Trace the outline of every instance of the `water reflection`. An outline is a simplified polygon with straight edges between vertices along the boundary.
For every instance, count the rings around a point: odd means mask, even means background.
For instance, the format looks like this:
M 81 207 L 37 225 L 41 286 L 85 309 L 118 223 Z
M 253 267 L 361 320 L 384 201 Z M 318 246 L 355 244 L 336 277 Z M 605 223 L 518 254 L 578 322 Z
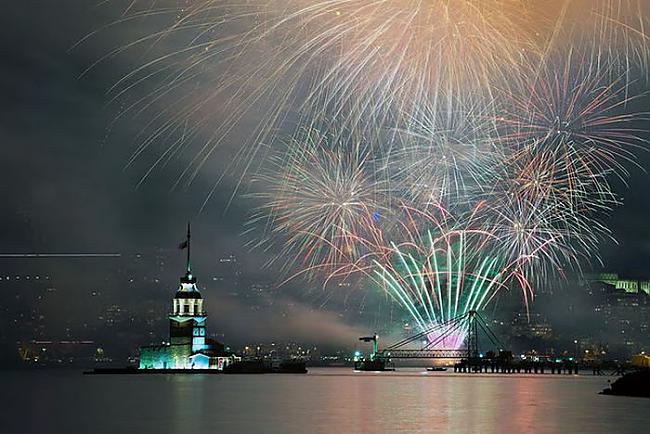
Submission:
M 59 433 L 72 434 L 101 433 L 176 434 L 199 433 L 378 433 L 415 432 L 468 433 L 526 433 L 579 432 L 600 433 L 643 432 L 650 422 L 649 401 L 644 399 L 601 396 L 596 393 L 607 385 L 602 377 L 580 376 L 509 376 L 437 373 L 409 370 L 378 374 L 354 373 L 347 369 L 312 369 L 309 375 L 181 376 L 106 376 L 84 377 L 77 372 L 3 372 L 0 376 L 3 385 L 0 396 L 4 405 L 0 407 L 0 432 L 4 434 L 19 433 Z

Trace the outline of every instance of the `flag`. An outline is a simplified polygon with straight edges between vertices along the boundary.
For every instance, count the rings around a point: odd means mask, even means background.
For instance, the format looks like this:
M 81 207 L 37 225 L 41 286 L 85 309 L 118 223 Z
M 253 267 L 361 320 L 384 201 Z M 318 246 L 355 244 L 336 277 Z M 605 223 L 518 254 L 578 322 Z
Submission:
M 183 250 L 187 248 L 189 244 L 187 240 L 183 241 L 185 242 L 180 243 L 178 247 L 179 249 Z

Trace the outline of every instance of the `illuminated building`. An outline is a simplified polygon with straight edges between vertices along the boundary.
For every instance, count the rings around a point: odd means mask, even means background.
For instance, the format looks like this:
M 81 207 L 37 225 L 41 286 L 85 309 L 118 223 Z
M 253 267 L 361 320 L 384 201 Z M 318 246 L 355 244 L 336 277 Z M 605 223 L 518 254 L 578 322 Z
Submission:
M 628 279 L 621 279 L 616 273 L 604 273 L 587 280 L 602 282 L 613 286 L 617 289 L 623 290 L 627 293 L 635 294 L 638 293 L 643 292 L 650 295 L 650 281 L 643 281 Z
M 224 345 L 206 337 L 206 323 L 207 315 L 204 310 L 202 296 L 196 285 L 196 277 L 192 274 L 190 258 L 190 229 L 188 225 L 187 240 L 179 247 L 187 250 L 187 261 L 186 274 L 180 278 L 180 286 L 173 299 L 172 313 L 168 316 L 170 323 L 170 338 L 168 343 L 141 347 L 139 369 L 216 369 L 221 370 L 230 364 L 242 359 L 226 350 Z

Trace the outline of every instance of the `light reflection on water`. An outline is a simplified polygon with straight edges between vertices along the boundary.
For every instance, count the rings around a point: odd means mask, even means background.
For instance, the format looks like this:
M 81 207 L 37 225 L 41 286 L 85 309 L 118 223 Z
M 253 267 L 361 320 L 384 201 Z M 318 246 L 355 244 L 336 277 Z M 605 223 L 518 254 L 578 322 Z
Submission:
M 0 433 L 70 434 L 113 433 L 163 434 L 260 432 L 279 433 L 394 433 L 398 432 L 481 433 L 628 433 L 644 432 L 650 424 L 650 399 L 601 396 L 596 393 L 607 386 L 607 377 L 577 376 L 504 376 L 423 372 L 418 369 L 406 369 L 391 373 L 354 373 L 348 368 L 331 369 L 311 369 L 309 375 L 271 375 L 117 376 L 83 376 L 73 371 L 17 372 L 1 372 Z

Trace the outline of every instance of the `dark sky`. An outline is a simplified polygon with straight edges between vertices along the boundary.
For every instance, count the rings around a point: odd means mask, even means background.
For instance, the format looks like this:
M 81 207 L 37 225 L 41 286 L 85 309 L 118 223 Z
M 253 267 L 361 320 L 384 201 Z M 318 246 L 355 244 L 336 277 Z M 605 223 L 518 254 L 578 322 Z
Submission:
M 233 188 L 228 179 L 201 214 L 199 209 L 215 179 L 215 170 L 205 170 L 190 187 L 170 190 L 183 165 L 183 160 L 157 171 L 140 188 L 136 187 L 147 166 L 138 164 L 125 170 L 125 165 L 135 148 L 144 120 L 130 117 L 114 122 L 120 107 L 110 103 L 108 88 L 138 60 L 122 56 L 100 64 L 81 78 L 82 72 L 94 61 L 131 35 L 113 31 L 102 32 L 75 49 L 69 49 L 87 34 L 118 18 L 123 3 L 80 0 L 52 1 L 24 0 L 3 6 L 3 24 L 0 28 L 0 169 L 1 176 L 0 247 L 1 252 L 26 252 L 37 248 L 54 252 L 129 252 L 176 245 L 183 236 L 185 222 L 191 218 L 195 229 L 197 254 L 208 267 L 211 262 L 204 257 L 233 253 L 242 258 L 245 273 L 258 273 L 266 254 L 258 252 L 246 253 L 241 235 L 248 202 L 239 198 L 226 210 L 226 202 Z M 609 243 L 602 248 L 606 267 L 624 274 L 650 277 L 650 192 L 648 175 L 638 168 L 631 168 L 633 174 L 624 195 L 625 205 L 614 211 L 609 224 L 620 245 Z M 309 297 L 297 298 L 304 308 L 291 327 L 309 327 L 319 324 L 333 336 L 352 336 L 357 333 L 341 322 L 335 312 L 312 310 Z M 273 317 L 271 312 L 254 320 L 273 328 Z M 24 215 L 31 219 L 32 234 L 24 231 Z M 245 306 L 233 305 L 231 314 L 246 313 Z M 161 288 L 162 295 L 170 294 L 176 282 L 169 282 L 169 288 Z M 648 155 L 643 154 L 638 161 L 642 167 L 647 167 Z M 647 100 L 640 100 L 639 105 L 646 110 Z M 288 288 L 286 296 L 293 297 L 293 288 Z M 279 327 L 277 335 L 285 331 Z
M 260 271 L 267 256 L 244 247 L 246 240 L 242 235 L 247 203 L 243 199 L 226 206 L 234 187 L 227 179 L 201 213 L 201 205 L 219 173 L 208 168 L 190 187 L 171 188 L 186 162 L 180 161 L 156 172 L 137 189 L 138 182 L 146 170 L 146 161 L 129 169 L 125 167 L 137 144 L 144 120 L 128 117 L 115 121 L 120 105 L 111 104 L 107 91 L 114 82 L 132 66 L 128 57 L 122 57 L 100 64 L 81 78 L 82 71 L 130 35 L 108 30 L 71 51 L 75 43 L 94 30 L 119 18 L 124 2 L 114 2 L 114 6 L 83 0 L 48 2 L 29 0 L 3 8 L 4 24 L 0 29 L 0 170 L 1 176 L 0 251 L 6 253 L 39 251 L 52 252 L 147 252 L 159 247 L 173 249 L 183 238 L 187 221 L 192 220 L 194 261 L 199 279 L 210 274 L 217 257 L 236 254 L 245 275 L 267 281 L 277 281 L 278 277 L 270 270 Z M 279 297 L 290 301 L 294 308 L 293 318 L 279 320 L 277 311 L 249 313 L 248 307 L 221 300 L 217 294 L 208 294 L 208 308 L 213 314 L 210 321 L 213 328 L 229 333 L 239 340 L 258 336 L 269 339 L 293 337 L 305 341 L 347 341 L 360 332 L 341 322 L 337 312 L 320 309 L 317 297 L 299 295 L 303 291 L 289 285 L 281 290 Z M 172 280 L 160 288 L 160 299 L 168 300 L 176 289 L 177 281 Z M 178 275 L 182 273 L 183 255 L 178 254 Z M 1 269 L 9 269 L 16 263 L 5 260 Z M 78 272 L 93 274 L 92 270 L 80 265 Z

